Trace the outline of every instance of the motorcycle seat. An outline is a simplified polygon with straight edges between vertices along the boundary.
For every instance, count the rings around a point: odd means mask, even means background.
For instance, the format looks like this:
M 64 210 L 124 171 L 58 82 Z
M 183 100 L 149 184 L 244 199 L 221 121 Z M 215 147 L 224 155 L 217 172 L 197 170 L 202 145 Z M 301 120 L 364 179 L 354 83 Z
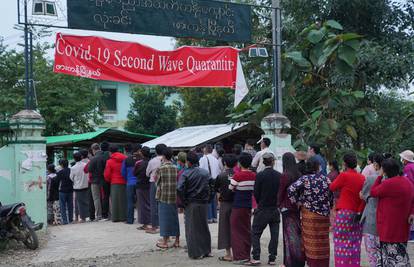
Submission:
M 8 205 L 0 206 L 0 217 L 4 217 L 9 215 L 15 208 L 19 206 L 24 205 L 23 203 L 16 203 Z

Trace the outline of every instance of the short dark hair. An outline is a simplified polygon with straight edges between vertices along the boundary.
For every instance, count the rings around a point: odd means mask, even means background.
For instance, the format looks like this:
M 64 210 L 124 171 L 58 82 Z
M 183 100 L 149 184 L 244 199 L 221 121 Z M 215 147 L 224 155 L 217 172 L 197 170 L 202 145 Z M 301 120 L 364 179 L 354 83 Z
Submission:
M 79 152 L 75 152 L 73 155 L 74 160 L 77 162 L 81 161 L 82 159 L 82 154 Z
M 198 157 L 196 153 L 192 151 L 191 150 L 188 154 L 187 152 L 187 162 L 191 163 L 193 165 L 197 165 L 199 161 Z
M 156 154 L 159 156 L 162 155 L 163 151 L 167 146 L 164 144 L 157 144 L 155 147 Z
M 251 139 L 247 139 L 246 142 L 248 145 L 253 146 L 255 145 L 256 141 L 255 140 L 250 138 Z
M 134 153 L 135 153 L 141 149 L 142 147 L 142 145 L 140 144 L 132 144 L 132 148 L 131 152 Z
M 312 150 L 313 148 L 313 150 L 315 154 L 319 154 L 321 153 L 320 146 L 317 144 L 312 144 L 309 146 Z
M 242 152 L 239 157 L 238 160 L 240 164 L 243 168 L 249 168 L 251 166 L 252 160 L 253 159 L 251 155 L 251 154 L 244 152 Z
M 352 152 L 348 152 L 343 156 L 343 160 L 347 168 L 355 169 L 357 166 L 357 156 Z
M 145 146 L 141 148 L 141 152 L 144 157 L 146 158 L 150 158 L 151 155 L 150 148 Z
M 233 154 L 226 154 L 225 156 L 224 154 L 223 160 L 224 164 L 229 168 L 234 168 L 236 166 L 237 162 L 237 157 Z
M 374 160 L 374 155 L 377 153 L 370 153 L 368 156 L 368 160 L 372 162 L 374 161 L 373 158 Z
M 243 149 L 242 145 L 238 144 L 235 144 L 233 147 L 232 152 L 236 155 L 241 155 L 241 154 L 243 150 Z
M 382 165 L 383 160 L 384 162 L 384 156 L 382 154 L 378 153 L 376 153 L 373 157 L 373 158 L 372 162 L 377 164 L 381 167 Z
M 100 147 L 102 151 L 108 151 L 109 150 L 109 146 L 110 146 L 108 142 L 105 141 L 101 143 Z
M 263 164 L 267 167 L 272 165 L 275 159 L 273 158 L 263 158 Z
M 84 159 L 88 158 L 89 152 L 85 149 L 83 149 L 79 151 L 83 159 Z
M 115 144 L 111 144 L 109 147 L 109 151 L 112 153 L 118 152 L 119 150 L 119 146 Z
M 60 159 L 59 162 L 59 166 L 60 164 L 63 168 L 67 168 L 69 165 L 69 163 L 67 159 Z
M 211 144 L 206 144 L 204 147 L 204 148 L 207 152 L 208 153 L 212 153 L 213 149 L 213 148 Z
M 382 163 L 382 168 L 385 174 L 390 178 L 397 176 L 400 174 L 400 167 L 397 161 L 391 158 L 389 159 L 385 159 Z
M 219 157 L 221 157 L 225 154 L 225 150 L 222 148 L 218 148 L 217 151 L 217 155 L 218 153 Z
M 55 165 L 54 164 L 50 164 L 47 166 L 47 170 L 51 173 L 56 173 Z
M 318 160 L 314 158 L 311 158 L 307 160 L 306 165 L 306 174 L 316 174 L 319 170 L 320 164 Z
M 132 152 L 132 144 L 129 143 L 125 145 L 124 148 L 126 153 L 128 153 Z
M 339 171 L 339 165 L 337 161 L 338 160 L 331 160 L 330 162 L 329 160 L 329 165 L 333 167 L 335 171 L 336 170 L 338 173 Z
M 173 156 L 173 152 L 171 148 L 170 147 L 166 147 L 166 149 L 165 147 L 162 154 L 167 160 L 171 160 Z
M 392 158 L 392 154 L 388 152 L 387 152 L 383 154 L 384 159 L 387 159 Z
M 261 142 L 262 142 L 267 146 L 265 147 L 269 147 L 271 143 L 271 140 L 270 139 L 265 137 L 266 138 L 263 138 Z

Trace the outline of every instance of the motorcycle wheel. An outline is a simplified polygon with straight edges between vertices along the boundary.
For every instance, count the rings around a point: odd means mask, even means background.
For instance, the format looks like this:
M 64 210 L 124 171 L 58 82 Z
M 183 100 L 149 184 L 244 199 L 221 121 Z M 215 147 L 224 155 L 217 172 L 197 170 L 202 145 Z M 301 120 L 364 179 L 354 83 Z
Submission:
M 39 244 L 38 238 L 36 232 L 34 230 L 30 229 L 26 229 L 28 232 L 28 236 L 27 234 L 26 240 L 23 241 L 24 245 L 28 248 L 32 250 L 36 250 L 38 248 Z

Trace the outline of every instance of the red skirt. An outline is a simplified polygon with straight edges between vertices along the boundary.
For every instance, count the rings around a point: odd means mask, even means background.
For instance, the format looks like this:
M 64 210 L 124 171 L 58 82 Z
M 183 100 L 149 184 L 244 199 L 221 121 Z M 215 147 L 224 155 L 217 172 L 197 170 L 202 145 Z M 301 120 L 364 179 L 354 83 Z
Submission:
M 233 253 L 233 260 L 238 261 L 243 260 L 250 259 L 251 241 L 251 208 L 233 208 L 232 210 L 230 222 L 231 222 L 231 245 Z

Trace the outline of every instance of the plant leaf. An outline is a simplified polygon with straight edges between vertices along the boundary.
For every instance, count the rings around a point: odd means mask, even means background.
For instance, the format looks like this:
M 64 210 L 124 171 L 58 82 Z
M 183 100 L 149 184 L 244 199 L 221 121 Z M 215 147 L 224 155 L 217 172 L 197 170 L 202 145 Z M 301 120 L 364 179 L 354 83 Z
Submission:
M 351 40 L 358 39 L 362 38 L 364 36 L 354 33 L 347 33 L 343 34 L 337 35 L 337 39 L 338 38 L 344 42 Z
M 320 42 L 323 38 L 324 36 L 324 32 L 321 30 L 312 30 L 308 33 L 307 38 L 311 43 L 316 44 Z
M 356 50 L 349 46 L 341 45 L 338 50 L 338 57 L 343 60 L 350 66 L 352 67 L 355 62 L 356 58 Z
M 336 45 L 331 45 L 326 47 L 323 51 L 321 56 L 320 56 L 318 60 L 318 64 L 317 64 L 319 67 L 325 64 L 328 59 L 337 48 L 338 48 L 339 44 L 334 44 Z
M 306 59 L 303 57 L 301 52 L 299 51 L 292 51 L 294 52 L 289 52 L 285 54 L 285 57 L 290 59 L 296 63 L 298 65 L 302 67 L 311 67 L 311 63 Z
M 360 45 L 360 41 L 356 39 L 352 39 L 354 40 L 349 40 L 344 42 L 343 44 L 353 48 L 353 49 L 357 51 L 358 49 L 359 51 Z
M 354 127 L 350 125 L 347 125 L 346 128 L 346 130 L 349 136 L 350 136 L 355 140 L 357 139 L 358 135 Z
M 343 28 L 341 24 L 334 20 L 329 20 L 325 22 L 324 25 L 325 26 L 335 29 L 339 30 L 343 30 Z

